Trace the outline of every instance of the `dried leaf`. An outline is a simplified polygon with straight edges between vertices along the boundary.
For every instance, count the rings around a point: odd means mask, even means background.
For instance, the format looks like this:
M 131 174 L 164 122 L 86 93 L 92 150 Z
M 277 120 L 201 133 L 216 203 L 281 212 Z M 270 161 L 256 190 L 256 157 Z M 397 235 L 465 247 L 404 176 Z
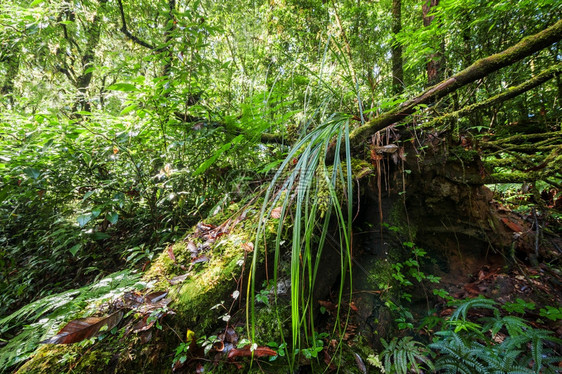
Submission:
M 144 331 L 139 334 L 140 340 L 142 344 L 146 344 L 151 341 L 152 337 L 152 331 L 150 330 L 146 331 Z
M 372 148 L 375 152 L 379 154 L 386 153 L 393 153 L 397 151 L 399 147 L 397 145 L 393 144 L 387 144 L 389 145 L 381 146 L 373 146 Z
M 519 225 L 518 224 L 513 222 L 507 218 L 503 217 L 501 219 L 504 224 L 513 231 L 516 232 L 520 233 L 523 232 L 523 228 Z
M 271 213 L 271 217 L 275 219 L 279 219 L 281 216 L 282 207 L 277 207 L 273 209 Z
M 228 355 L 228 359 L 232 359 L 236 357 L 251 357 L 253 352 L 253 356 L 258 358 L 262 357 L 271 356 L 277 356 L 277 352 L 272 349 L 268 347 L 258 347 L 252 352 L 249 344 L 243 348 L 234 348 L 230 351 Z
M 337 369 L 333 362 L 333 360 L 328 351 L 325 347 L 322 351 L 323 352 L 323 356 L 324 362 L 329 369 L 331 370 L 335 370 Z
M 406 154 L 404 148 L 405 147 L 400 147 L 399 152 L 399 156 L 402 161 L 406 161 Z
M 174 277 L 168 281 L 172 285 L 176 285 L 180 283 L 181 283 L 186 280 L 189 275 L 189 273 L 185 273 L 185 274 Z
M 193 241 L 189 241 L 187 245 L 188 250 L 191 252 L 192 256 L 195 254 L 195 257 L 198 254 L 199 250 L 198 248 Z
M 337 308 L 337 305 L 329 301 L 327 301 L 319 300 L 318 303 L 319 305 L 324 307 L 328 311 L 334 312 Z
M 254 244 L 251 242 L 247 242 L 242 244 L 242 249 L 243 247 L 244 251 L 248 253 L 253 252 L 254 248 Z
M 195 235 L 197 235 L 199 236 L 207 233 L 213 229 L 215 228 L 215 226 L 208 224 L 204 224 L 206 223 L 199 222 L 197 225 Z
M 123 317 L 123 311 L 118 311 L 106 317 L 91 317 L 74 320 L 70 322 L 54 336 L 41 342 L 43 344 L 69 344 L 79 342 L 94 336 L 99 332 L 102 327 L 107 326 L 108 330 L 110 330 L 118 324 Z
M 480 295 L 481 293 L 480 289 L 474 284 L 472 283 L 468 283 L 464 285 L 464 290 L 468 292 L 470 294 L 476 296 Z
M 192 260 L 192 264 L 194 264 L 203 262 L 207 262 L 211 259 L 205 255 L 202 255 L 193 259 Z
M 167 251 L 169 258 L 174 262 L 172 263 L 176 263 L 176 259 L 173 250 L 173 246 L 171 245 L 167 247 Z
M 149 303 L 153 304 L 158 302 L 166 297 L 168 293 L 168 291 L 157 291 L 159 292 L 154 292 L 147 295 L 145 297 L 146 302 Z
M 383 159 L 383 157 L 382 155 L 377 153 L 374 149 L 371 149 L 371 160 L 374 161 L 379 161 Z
M 357 353 L 353 352 L 356 363 L 359 369 L 362 374 L 367 374 L 367 369 L 361 357 Z
M 124 302 L 124 306 L 128 308 L 135 308 L 139 306 L 144 303 L 144 295 L 143 297 L 140 293 L 134 292 L 128 292 L 123 295 Z
M 147 314 L 145 317 L 140 320 L 133 326 L 132 331 L 135 333 L 137 333 L 149 330 L 155 323 L 157 319 L 152 319 L 150 323 L 147 322 L 148 318 Z

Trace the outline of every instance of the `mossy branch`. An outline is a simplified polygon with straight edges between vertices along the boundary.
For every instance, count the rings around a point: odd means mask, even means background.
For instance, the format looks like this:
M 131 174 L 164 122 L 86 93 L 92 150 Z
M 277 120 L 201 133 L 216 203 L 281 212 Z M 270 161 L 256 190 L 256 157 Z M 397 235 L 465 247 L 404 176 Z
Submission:
M 509 144 L 513 145 L 545 139 L 555 139 L 562 138 L 562 131 L 553 131 L 555 132 L 550 132 L 527 134 L 518 134 L 508 137 L 495 140 L 486 141 L 485 146 L 488 147 L 505 144 Z
M 403 119 L 407 116 L 415 112 L 420 104 L 425 104 L 445 96 L 457 89 L 484 77 L 502 68 L 510 65 L 532 54 L 541 50 L 562 39 L 562 19 L 552 26 L 534 35 L 526 37 L 513 46 L 501 52 L 479 60 L 467 68 L 456 74 L 431 87 L 416 97 L 405 102 L 391 111 L 371 119 L 363 126 L 356 128 L 350 135 L 350 140 L 353 148 L 357 148 L 361 144 L 371 135 L 384 128 Z
M 445 123 L 448 120 L 467 115 L 478 110 L 492 106 L 516 97 L 523 93 L 544 83 L 562 72 L 562 63 L 558 63 L 542 72 L 531 79 L 517 86 L 509 88 L 505 91 L 486 100 L 466 107 L 451 113 L 449 113 L 434 119 L 422 125 L 421 128 L 433 128 L 438 125 Z

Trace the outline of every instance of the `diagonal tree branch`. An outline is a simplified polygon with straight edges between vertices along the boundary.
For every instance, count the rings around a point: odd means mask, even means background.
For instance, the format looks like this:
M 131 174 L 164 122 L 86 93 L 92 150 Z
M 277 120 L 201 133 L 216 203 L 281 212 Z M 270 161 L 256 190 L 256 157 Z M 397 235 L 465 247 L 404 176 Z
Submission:
M 473 112 L 505 101 L 513 98 L 551 79 L 556 75 L 562 73 L 562 63 L 558 63 L 542 72 L 532 78 L 517 86 L 508 88 L 507 90 L 488 99 L 483 101 L 466 107 L 451 113 L 448 113 L 432 120 L 422 125 L 421 128 L 432 128 L 437 125 L 442 124 L 450 119 L 466 115 Z
M 479 60 L 460 72 L 431 87 L 416 97 L 405 102 L 398 107 L 369 121 L 363 126 L 356 128 L 350 135 L 350 142 L 355 149 L 371 135 L 380 130 L 403 119 L 417 110 L 417 106 L 440 98 L 466 85 L 484 77 L 502 68 L 510 65 L 562 39 L 562 19 L 552 26 L 534 35 L 526 37 L 513 46 L 501 52 Z
M 118 0 L 118 3 L 121 17 L 122 25 L 121 29 L 120 30 L 126 37 L 135 43 L 144 47 L 152 50 L 156 50 L 156 47 L 147 42 L 146 42 L 139 38 L 135 36 L 128 30 L 125 16 L 123 6 L 122 0 Z

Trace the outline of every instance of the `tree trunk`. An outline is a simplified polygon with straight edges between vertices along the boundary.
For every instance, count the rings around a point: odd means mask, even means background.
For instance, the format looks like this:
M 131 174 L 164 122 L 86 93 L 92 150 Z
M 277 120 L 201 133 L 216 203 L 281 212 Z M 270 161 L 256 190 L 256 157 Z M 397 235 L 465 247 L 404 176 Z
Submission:
M 442 40 L 439 45 L 435 47 L 436 51 L 428 56 L 429 61 L 426 66 L 428 81 L 428 85 L 431 86 L 443 79 L 443 50 L 444 48 Z M 434 17 L 435 16 L 429 15 L 434 7 L 438 6 L 440 0 L 425 0 L 422 7 L 423 17 L 423 21 L 424 27 L 429 27 L 433 21 Z
M 107 0 L 100 0 L 99 7 L 89 29 L 87 31 L 88 38 L 82 59 L 82 74 L 76 78 L 76 87 L 78 91 L 76 101 L 73 109 L 75 111 L 79 108 L 85 111 L 91 111 L 91 105 L 87 97 L 87 92 L 94 73 L 89 69 L 94 66 L 95 52 L 100 41 L 101 36 L 102 16 Z
M 392 28 L 393 40 L 391 48 L 392 60 L 392 90 L 394 95 L 402 94 L 404 85 L 403 78 L 402 46 L 396 39 L 396 35 L 401 31 L 401 0 L 393 0 L 392 7 Z

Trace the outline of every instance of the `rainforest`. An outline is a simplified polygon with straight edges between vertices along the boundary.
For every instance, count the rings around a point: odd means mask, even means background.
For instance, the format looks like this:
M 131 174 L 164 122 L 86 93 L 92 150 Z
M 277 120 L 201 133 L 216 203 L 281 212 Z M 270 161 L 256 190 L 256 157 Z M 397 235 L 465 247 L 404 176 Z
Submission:
M 560 373 L 562 366 L 562 2 L 551 0 L 1 0 L 0 5 L 0 373 L 398 373 Z

